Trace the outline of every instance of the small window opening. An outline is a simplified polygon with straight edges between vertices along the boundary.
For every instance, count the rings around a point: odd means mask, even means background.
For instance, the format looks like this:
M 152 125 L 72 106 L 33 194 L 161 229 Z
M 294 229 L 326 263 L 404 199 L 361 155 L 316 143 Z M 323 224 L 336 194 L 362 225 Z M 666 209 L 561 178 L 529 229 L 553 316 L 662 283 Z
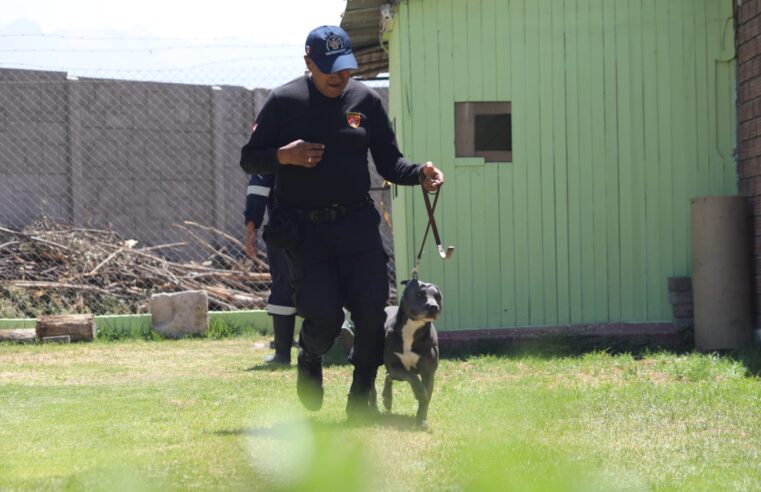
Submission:
M 455 143 L 456 157 L 483 157 L 486 162 L 512 162 L 512 136 L 511 107 L 509 102 L 456 102 L 455 107 Z

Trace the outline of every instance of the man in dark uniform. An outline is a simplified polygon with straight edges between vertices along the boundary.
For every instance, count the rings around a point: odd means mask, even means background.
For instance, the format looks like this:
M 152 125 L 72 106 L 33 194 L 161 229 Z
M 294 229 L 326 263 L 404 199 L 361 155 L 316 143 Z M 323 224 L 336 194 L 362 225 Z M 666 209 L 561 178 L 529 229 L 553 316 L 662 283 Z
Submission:
M 248 174 L 276 174 L 275 195 L 276 206 L 270 224 L 270 237 L 287 248 L 297 311 L 304 319 L 299 340 L 297 391 L 302 402 L 310 411 L 322 408 L 322 358 L 339 334 L 343 317 L 342 306 L 347 305 L 355 325 L 354 345 L 350 360 L 355 368 L 346 408 L 349 419 L 377 412 L 369 396 L 374 387 L 377 370 L 383 361 L 385 306 L 388 297 L 387 260 L 378 227 L 380 218 L 369 196 L 370 180 L 367 158 L 369 148 L 379 174 L 390 182 L 405 185 L 420 185 L 432 192 L 444 183 L 443 174 L 429 162 L 423 165 L 407 162 L 399 150 L 387 115 L 376 92 L 349 77 L 357 67 L 349 37 L 339 26 L 321 26 L 307 36 L 305 62 L 310 73 L 273 90 L 259 113 L 249 141 L 242 149 L 241 166 Z

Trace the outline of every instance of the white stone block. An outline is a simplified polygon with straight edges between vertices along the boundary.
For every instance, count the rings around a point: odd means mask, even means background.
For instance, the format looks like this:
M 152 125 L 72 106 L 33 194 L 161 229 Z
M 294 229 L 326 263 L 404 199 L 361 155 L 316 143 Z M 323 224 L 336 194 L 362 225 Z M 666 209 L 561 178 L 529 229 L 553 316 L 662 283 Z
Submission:
M 151 302 L 151 312 L 153 329 L 166 338 L 178 339 L 188 335 L 204 334 L 208 326 L 208 297 L 206 291 L 186 291 L 182 292 L 152 295 Z

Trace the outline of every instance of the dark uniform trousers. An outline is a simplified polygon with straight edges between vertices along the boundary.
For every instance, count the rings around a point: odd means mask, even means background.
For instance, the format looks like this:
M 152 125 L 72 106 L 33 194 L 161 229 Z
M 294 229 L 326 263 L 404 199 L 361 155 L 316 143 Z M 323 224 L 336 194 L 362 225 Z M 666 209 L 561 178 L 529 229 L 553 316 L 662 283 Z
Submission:
M 378 227 L 380 216 L 372 205 L 367 205 L 331 222 L 317 223 L 306 221 L 299 221 L 300 245 L 289 251 L 289 269 L 297 313 L 304 318 L 299 343 L 304 350 L 315 355 L 323 355 L 329 350 L 340 331 L 344 318 L 343 306 L 347 306 L 355 326 L 354 347 L 349 361 L 357 368 L 375 368 L 383 364 L 385 308 L 389 293 L 387 266 L 388 258 L 383 247 Z
M 293 311 L 293 291 L 291 287 L 289 273 L 288 256 L 286 250 L 267 243 L 267 256 L 272 277 L 270 294 L 268 298 L 268 313 L 276 315 L 291 315 L 296 313 L 288 312 L 289 308 Z

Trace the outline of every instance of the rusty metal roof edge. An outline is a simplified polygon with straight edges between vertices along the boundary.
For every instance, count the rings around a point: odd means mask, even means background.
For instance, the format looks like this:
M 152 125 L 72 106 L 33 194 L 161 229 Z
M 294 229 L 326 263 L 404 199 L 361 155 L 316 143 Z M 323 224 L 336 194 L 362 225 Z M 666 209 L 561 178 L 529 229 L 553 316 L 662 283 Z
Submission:
M 346 30 L 352 40 L 353 47 L 359 68 L 355 74 L 359 79 L 374 78 L 380 73 L 388 72 L 388 54 L 381 48 L 380 43 L 381 6 L 385 4 L 398 4 L 396 0 L 347 0 L 345 10 L 342 16 L 341 27 Z

